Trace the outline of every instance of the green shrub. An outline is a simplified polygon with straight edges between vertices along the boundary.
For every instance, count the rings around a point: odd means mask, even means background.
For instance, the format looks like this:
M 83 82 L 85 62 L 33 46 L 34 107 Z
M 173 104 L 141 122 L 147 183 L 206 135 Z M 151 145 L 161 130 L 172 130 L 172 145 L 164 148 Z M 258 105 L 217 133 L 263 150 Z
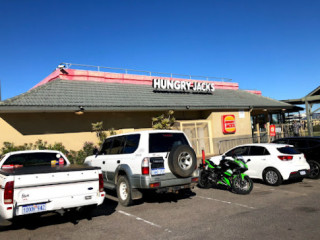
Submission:
M 59 143 L 49 144 L 45 141 L 38 139 L 34 144 L 30 143 L 26 143 L 22 145 L 18 146 L 15 146 L 14 143 L 6 142 L 3 143 L 3 147 L 1 149 L 0 155 L 2 155 L 13 151 L 32 150 L 44 150 L 46 149 L 51 150 L 55 150 L 60 151 L 67 156 L 67 157 L 72 164 L 83 164 L 84 161 L 87 156 L 92 155 L 94 148 L 95 148 L 94 143 L 90 142 L 85 142 L 81 150 L 77 151 L 72 150 L 68 151 L 62 143 Z

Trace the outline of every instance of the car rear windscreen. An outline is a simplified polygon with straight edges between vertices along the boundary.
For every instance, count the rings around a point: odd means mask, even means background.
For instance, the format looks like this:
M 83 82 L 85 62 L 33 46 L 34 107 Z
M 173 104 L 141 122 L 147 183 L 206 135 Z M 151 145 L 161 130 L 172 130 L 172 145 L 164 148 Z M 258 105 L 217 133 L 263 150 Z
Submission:
M 183 133 L 153 133 L 149 135 L 149 153 L 166 152 L 170 152 L 173 147 L 181 145 L 189 145 L 188 141 Z
M 277 149 L 280 153 L 287 154 L 300 154 L 300 152 L 296 149 L 292 147 L 280 147 L 282 148 L 277 148 Z
M 3 167 L 7 167 L 11 166 L 15 167 L 21 167 L 42 166 L 49 166 L 53 164 L 54 163 L 55 165 L 59 165 L 59 160 L 62 159 L 63 161 L 64 166 L 66 163 L 65 159 L 58 153 L 53 153 L 49 152 L 43 153 L 45 152 L 39 152 L 37 153 L 25 153 L 12 155 L 6 160 L 5 161 Z

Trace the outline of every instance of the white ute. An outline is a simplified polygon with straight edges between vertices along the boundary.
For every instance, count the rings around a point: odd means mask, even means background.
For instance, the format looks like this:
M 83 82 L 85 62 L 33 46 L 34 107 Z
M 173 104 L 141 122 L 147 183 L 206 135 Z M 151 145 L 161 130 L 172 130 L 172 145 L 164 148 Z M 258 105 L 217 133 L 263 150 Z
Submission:
M 60 151 L 46 150 L 32 150 L 28 151 L 20 151 L 8 153 L 1 157 L 0 162 L 0 218 L 9 220 L 18 216 L 37 213 L 42 213 L 50 211 L 61 211 L 69 209 L 79 209 L 82 207 L 93 207 L 103 203 L 105 196 L 102 175 L 100 168 L 91 167 L 85 166 L 71 165 L 67 158 Z

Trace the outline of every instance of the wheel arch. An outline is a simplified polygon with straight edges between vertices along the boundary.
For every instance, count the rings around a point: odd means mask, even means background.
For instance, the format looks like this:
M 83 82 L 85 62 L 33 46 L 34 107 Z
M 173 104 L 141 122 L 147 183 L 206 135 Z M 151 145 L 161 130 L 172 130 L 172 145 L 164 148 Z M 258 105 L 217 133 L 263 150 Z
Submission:
M 115 185 L 117 185 L 119 177 L 120 176 L 127 176 L 127 178 L 129 182 L 130 186 L 131 184 L 131 180 L 132 172 L 130 168 L 127 164 L 122 164 L 124 165 L 119 165 L 116 170 L 115 173 L 114 181 Z

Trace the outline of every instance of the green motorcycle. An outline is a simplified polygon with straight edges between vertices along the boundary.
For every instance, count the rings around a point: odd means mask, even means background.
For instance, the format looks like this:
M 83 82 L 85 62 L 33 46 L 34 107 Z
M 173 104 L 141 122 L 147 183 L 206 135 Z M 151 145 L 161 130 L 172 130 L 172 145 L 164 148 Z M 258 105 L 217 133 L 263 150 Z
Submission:
M 221 185 L 225 186 L 235 193 L 240 194 L 248 194 L 252 191 L 253 187 L 253 182 L 248 175 L 243 173 L 248 170 L 247 162 L 240 158 L 235 157 L 232 159 L 228 159 L 224 158 L 221 160 L 219 165 L 214 164 L 211 160 L 207 160 L 199 166 L 200 171 L 199 187 L 204 188 L 209 188 L 215 186 Z

